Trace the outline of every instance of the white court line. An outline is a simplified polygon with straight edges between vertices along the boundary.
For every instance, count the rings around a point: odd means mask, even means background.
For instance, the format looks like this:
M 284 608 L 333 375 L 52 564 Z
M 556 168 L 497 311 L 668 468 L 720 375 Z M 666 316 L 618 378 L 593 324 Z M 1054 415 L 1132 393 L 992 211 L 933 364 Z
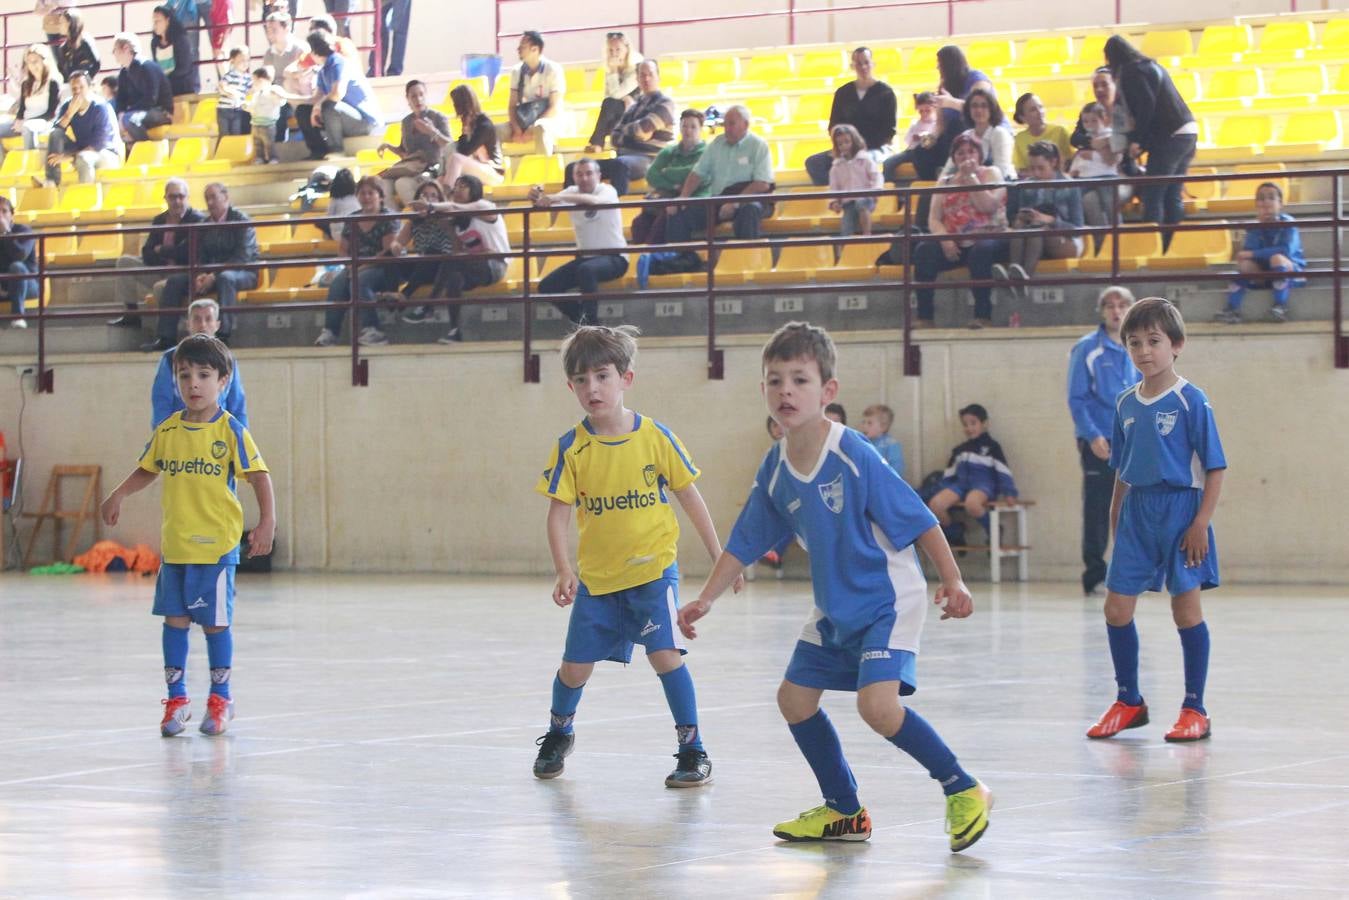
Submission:
M 164 767 L 164 760 L 155 760 L 147 762 L 104 767 L 16 779 L 0 782 L 0 787 L 5 787 L 59 780 L 65 778 L 82 777 L 90 775 L 129 771 L 151 767 Z M 309 746 L 233 754 L 234 759 L 254 758 L 287 754 L 317 749 L 341 748 L 343 743 L 330 743 L 321 747 Z M 181 740 L 179 737 L 172 740 Z

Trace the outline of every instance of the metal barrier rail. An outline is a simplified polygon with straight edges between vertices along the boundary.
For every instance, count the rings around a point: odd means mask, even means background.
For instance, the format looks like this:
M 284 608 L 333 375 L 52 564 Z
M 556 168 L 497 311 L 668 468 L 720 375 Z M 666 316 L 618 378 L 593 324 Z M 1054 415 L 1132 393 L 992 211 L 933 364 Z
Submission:
M 123 268 L 89 267 L 48 268 L 45 242 L 71 235 L 35 231 L 38 269 L 31 274 L 0 274 L 0 284 L 27 278 L 38 280 L 37 371 L 39 392 L 54 391 L 54 377 L 45 360 L 48 323 L 100 318 L 115 310 L 109 306 L 48 310 L 45 295 L 47 278 L 108 277 L 187 273 L 190 303 L 196 274 L 239 269 L 260 270 L 345 263 L 352 268 L 345 308 L 351 315 L 350 344 L 353 386 L 366 386 L 369 381 L 368 359 L 362 357 L 356 324 L 359 309 L 358 280 L 359 267 L 416 260 L 437 261 L 465 258 L 459 255 L 360 258 L 355 247 L 341 256 L 306 256 L 261 260 L 247 264 L 206 264 L 198 261 L 201 228 L 232 229 L 296 223 L 293 219 L 261 219 L 257 221 L 80 229 L 80 235 L 131 234 L 184 230 L 188 232 L 189 262 L 184 266 Z M 904 228 L 898 233 L 843 238 L 835 235 L 739 240 L 718 238 L 710 226 L 701 239 L 686 242 L 586 251 L 590 255 L 686 250 L 709 254 L 733 248 L 784 248 L 792 246 L 901 245 L 910 260 L 915 244 L 940 238 L 914 231 L 915 199 L 938 194 L 990 190 L 996 184 L 831 192 L 827 191 L 627 201 L 589 206 L 588 210 L 691 206 L 704 209 L 709 227 L 719 205 L 730 202 L 769 201 L 778 203 L 805 200 L 898 196 L 905 214 Z M 703 286 L 641 291 L 605 290 L 588 298 L 706 301 L 708 314 L 707 345 L 708 377 L 718 380 L 724 376 L 724 353 L 717 345 L 717 299 L 787 293 L 803 294 L 834 293 L 842 289 L 891 290 L 899 292 L 905 375 L 921 375 L 921 347 L 914 339 L 910 299 L 917 288 L 997 287 L 993 280 L 951 279 L 918 282 L 912 264 L 905 264 L 901 279 L 876 278 L 865 282 L 718 286 L 715 267 L 707 264 Z M 1329 267 L 1309 268 L 1298 274 L 1309 280 L 1330 279 L 1333 298 L 1333 355 L 1336 368 L 1349 368 L 1349 340 L 1344 329 L 1342 231 L 1345 226 L 1342 181 L 1349 169 L 1310 170 L 1094 179 L 1080 187 L 1145 186 L 1190 182 L 1290 178 L 1331 180 L 1331 215 L 1297 220 L 1298 228 L 1331 229 L 1332 251 Z M 522 344 L 523 377 L 526 382 L 540 381 L 539 357 L 533 350 L 533 305 L 539 301 L 576 301 L 580 294 L 538 294 L 530 263 L 551 257 L 576 257 L 576 246 L 535 248 L 532 239 L 534 217 L 561 215 L 572 207 L 559 206 L 550 208 L 500 207 L 496 214 L 523 217 L 521 248 L 499 254 L 473 254 L 473 259 L 522 259 L 523 278 L 519 295 L 479 297 L 410 299 L 395 308 L 517 304 L 523 305 Z M 1250 220 L 1196 221 L 1163 226 L 1152 223 L 1123 224 L 1116 215 L 1110 225 L 1059 230 L 1040 229 L 1038 235 L 1113 236 L 1110 273 L 1033 277 L 1027 284 L 1042 287 L 1146 283 L 1158 278 L 1145 270 L 1121 271 L 1118 238 L 1123 234 L 1285 227 L 1283 222 L 1265 223 Z M 331 302 L 240 304 L 227 308 L 231 315 L 332 310 Z M 305 217 L 305 224 L 419 218 L 419 213 L 401 212 L 330 217 Z M 1166 281 L 1181 283 L 1229 282 L 1232 272 L 1166 271 Z M 183 315 L 184 308 L 142 309 L 136 314 L 154 317 Z M 980 232 L 981 237 L 1008 238 L 1026 235 L 1024 231 Z M 0 241 L 26 239 L 9 233 Z M 3 313 L 0 324 L 17 317 Z

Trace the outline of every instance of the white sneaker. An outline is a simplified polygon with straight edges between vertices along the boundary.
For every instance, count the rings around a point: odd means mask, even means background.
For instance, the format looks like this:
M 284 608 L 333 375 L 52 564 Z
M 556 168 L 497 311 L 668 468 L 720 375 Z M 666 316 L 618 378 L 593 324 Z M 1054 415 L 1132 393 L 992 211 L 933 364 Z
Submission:
M 337 336 L 331 330 L 324 328 L 315 342 L 315 346 L 324 347 L 332 346 L 336 344 L 338 340 Z
M 358 343 L 363 346 L 372 346 L 387 345 L 389 341 L 388 337 L 381 331 L 377 328 L 371 326 L 363 329 L 358 337 Z
M 22 330 L 28 328 L 28 325 L 25 319 L 20 318 L 12 321 L 9 328 Z

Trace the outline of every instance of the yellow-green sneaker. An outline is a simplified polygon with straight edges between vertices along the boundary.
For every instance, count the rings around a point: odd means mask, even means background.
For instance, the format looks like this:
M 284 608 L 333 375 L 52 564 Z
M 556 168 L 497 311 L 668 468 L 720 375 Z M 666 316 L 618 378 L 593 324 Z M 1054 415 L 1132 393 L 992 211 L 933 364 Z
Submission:
M 778 824 L 773 829 L 774 835 L 780 839 L 791 842 L 838 840 L 843 841 L 865 841 L 871 836 L 871 824 L 867 810 L 863 806 L 855 814 L 846 815 L 823 805 L 802 813 L 796 819 Z
M 974 844 L 987 830 L 989 823 L 989 814 L 993 806 L 993 793 L 984 785 L 976 780 L 975 787 L 947 796 L 946 831 L 950 836 L 950 845 L 952 852 L 958 852 Z

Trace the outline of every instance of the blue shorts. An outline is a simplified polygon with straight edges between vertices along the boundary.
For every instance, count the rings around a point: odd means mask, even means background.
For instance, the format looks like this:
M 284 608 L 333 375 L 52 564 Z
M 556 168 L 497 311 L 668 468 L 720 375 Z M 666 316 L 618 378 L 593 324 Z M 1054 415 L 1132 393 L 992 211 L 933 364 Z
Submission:
M 996 476 L 991 467 L 965 467 L 978 470 L 964 477 L 953 476 L 942 479 L 938 486 L 938 490 L 949 490 L 954 492 L 962 502 L 971 490 L 981 490 L 991 500 L 995 498 L 997 489 Z
M 1130 489 L 1124 498 L 1115 538 L 1115 544 L 1106 579 L 1106 589 L 1127 596 L 1136 596 L 1146 591 L 1161 591 L 1164 587 L 1171 596 L 1177 596 L 1196 588 L 1207 590 L 1219 585 L 1218 559 L 1212 527 L 1207 532 L 1208 552 L 1204 561 L 1196 567 L 1187 567 L 1181 540 L 1197 514 L 1202 500 L 1202 491 L 1195 489 Z
M 186 616 L 199 625 L 227 627 L 231 624 L 235 593 L 234 584 L 236 565 L 227 563 L 209 564 L 175 564 L 163 563 L 158 576 L 152 613 L 157 616 Z
M 628 664 L 631 660 L 633 644 L 643 644 L 648 654 L 661 650 L 674 649 L 686 654 L 684 639 L 677 626 L 678 594 L 678 572 L 672 565 L 660 579 L 636 587 L 601 595 L 591 595 L 582 583 L 573 602 L 563 658 L 567 662 L 588 663 L 606 660 Z
M 840 691 L 856 691 L 872 683 L 887 681 L 898 681 L 900 695 L 911 695 L 916 689 L 916 655 L 909 651 L 880 647 L 830 648 L 799 640 L 790 659 L 785 676 L 787 681 L 804 687 Z

